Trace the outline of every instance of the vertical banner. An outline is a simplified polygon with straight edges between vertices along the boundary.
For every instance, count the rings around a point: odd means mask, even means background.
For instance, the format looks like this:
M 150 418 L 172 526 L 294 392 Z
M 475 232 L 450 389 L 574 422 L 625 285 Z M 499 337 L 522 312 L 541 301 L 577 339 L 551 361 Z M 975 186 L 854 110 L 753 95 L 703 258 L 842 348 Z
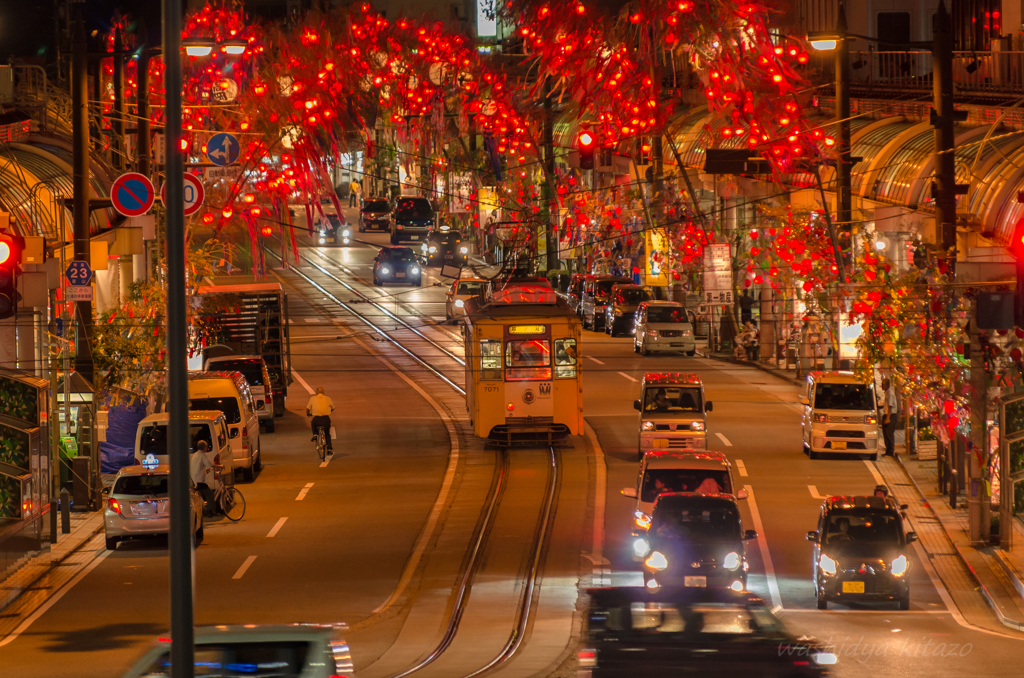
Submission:
M 645 286 L 669 286 L 669 281 L 666 266 L 666 256 L 669 246 L 669 241 L 665 229 L 657 228 L 650 228 L 645 231 L 645 249 L 644 266 Z
M 450 205 L 449 209 L 450 213 L 455 213 L 462 214 L 474 212 L 474 201 L 472 196 L 474 188 L 474 182 L 472 173 L 456 173 L 454 172 L 449 175 L 449 180 L 450 184 L 449 189 Z
M 490 226 L 494 223 L 501 221 L 501 211 L 495 187 L 480 187 L 478 199 L 479 217 L 480 226 L 489 232 Z

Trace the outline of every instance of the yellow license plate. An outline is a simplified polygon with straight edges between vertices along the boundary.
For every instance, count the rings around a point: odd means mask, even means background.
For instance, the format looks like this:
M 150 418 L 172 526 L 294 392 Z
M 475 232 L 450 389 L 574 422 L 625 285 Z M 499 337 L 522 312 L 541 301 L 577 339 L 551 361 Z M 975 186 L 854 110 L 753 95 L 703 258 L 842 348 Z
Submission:
M 865 593 L 865 586 L 864 582 L 858 581 L 847 581 L 842 583 L 842 593 Z
M 657 448 L 669 448 L 669 439 L 656 439 L 652 440 L 652 447 Z
M 831 449 L 836 450 L 847 450 L 847 442 L 843 441 L 833 441 L 831 444 Z

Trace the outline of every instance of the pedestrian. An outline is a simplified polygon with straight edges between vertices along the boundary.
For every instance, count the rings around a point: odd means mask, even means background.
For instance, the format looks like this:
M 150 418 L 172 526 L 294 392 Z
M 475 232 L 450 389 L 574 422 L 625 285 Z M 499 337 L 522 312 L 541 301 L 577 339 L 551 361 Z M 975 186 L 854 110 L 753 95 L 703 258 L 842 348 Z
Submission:
M 882 429 L 885 448 L 885 456 L 895 456 L 895 431 L 897 415 L 897 402 L 895 391 L 891 386 L 890 379 L 887 377 L 882 380 L 883 400 L 883 424 Z
M 354 178 L 350 186 L 349 207 L 354 207 L 358 205 L 362 189 L 361 183 Z
M 190 457 L 190 475 L 193 482 L 204 501 L 204 513 L 209 515 L 212 510 L 214 496 L 211 488 L 213 471 L 213 465 L 207 456 L 208 448 L 207 442 L 201 440 L 196 445 L 196 450 Z
M 745 289 L 742 294 L 739 300 L 739 304 L 741 309 L 741 324 L 744 324 L 752 320 L 752 309 L 754 301 L 748 290 Z

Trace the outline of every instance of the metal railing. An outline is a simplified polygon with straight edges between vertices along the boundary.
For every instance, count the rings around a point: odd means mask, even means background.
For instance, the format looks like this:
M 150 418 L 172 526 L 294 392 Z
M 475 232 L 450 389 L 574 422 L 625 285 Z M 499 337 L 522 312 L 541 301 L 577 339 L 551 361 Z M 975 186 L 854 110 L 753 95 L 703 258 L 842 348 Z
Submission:
M 852 85 L 859 89 L 883 93 L 932 91 L 933 56 L 930 51 L 872 51 L 850 52 Z M 956 93 L 966 95 L 974 94 L 981 95 L 1024 93 L 1024 52 L 1002 51 L 985 51 L 981 52 L 954 52 L 953 63 L 954 88 Z M 826 77 L 831 77 L 829 63 L 822 62 Z

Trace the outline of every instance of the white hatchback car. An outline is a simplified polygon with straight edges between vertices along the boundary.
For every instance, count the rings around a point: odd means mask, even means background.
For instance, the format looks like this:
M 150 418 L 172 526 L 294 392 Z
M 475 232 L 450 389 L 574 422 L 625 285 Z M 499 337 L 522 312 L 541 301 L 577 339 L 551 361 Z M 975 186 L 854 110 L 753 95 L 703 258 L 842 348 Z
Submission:
M 650 301 L 639 305 L 635 315 L 634 351 L 644 356 L 652 352 L 669 352 L 684 353 L 690 357 L 696 354 L 696 344 L 689 313 L 681 303 L 665 301 Z
M 197 676 L 282 676 L 308 678 L 354 678 L 355 674 L 349 646 L 341 634 L 348 630 L 346 625 L 295 624 L 259 625 L 200 627 L 194 630 L 194 658 Z M 170 644 L 162 639 L 158 645 L 146 653 L 123 678 L 159 678 L 171 676 L 170 663 Z
M 170 520 L 168 491 L 170 467 L 165 465 L 138 465 L 123 468 L 119 471 L 109 492 L 103 490 L 106 497 L 104 516 L 104 525 L 107 550 L 115 550 L 119 541 L 132 537 L 162 535 L 169 534 Z M 191 482 L 189 492 L 192 509 L 195 543 L 199 544 L 203 538 L 203 499 Z
M 477 297 L 483 296 L 487 288 L 488 281 L 478 278 L 464 278 L 454 281 L 447 293 L 446 300 L 446 320 L 451 323 L 465 317 L 465 305 L 468 300 Z

